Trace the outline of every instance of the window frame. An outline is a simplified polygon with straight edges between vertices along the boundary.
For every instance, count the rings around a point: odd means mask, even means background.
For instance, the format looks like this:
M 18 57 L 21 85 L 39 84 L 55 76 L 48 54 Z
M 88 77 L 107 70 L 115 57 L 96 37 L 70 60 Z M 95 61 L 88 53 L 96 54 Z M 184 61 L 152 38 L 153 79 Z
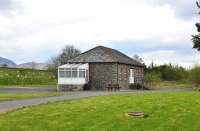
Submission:
M 65 68 L 65 78 L 71 78 L 72 75 L 71 68 Z M 69 72 L 69 76 L 68 77 L 67 72 Z
M 79 74 L 78 77 L 81 78 L 86 78 L 86 69 L 79 69 L 78 74 Z M 80 76 L 80 72 L 82 72 L 84 75 L 83 77 Z M 83 73 L 83 72 L 84 72 L 85 73 Z
M 86 78 L 87 76 L 87 69 L 79 68 L 59 68 L 58 71 L 58 77 L 61 78 Z M 84 76 L 80 76 L 81 73 L 84 73 L 82 75 Z M 76 74 L 73 74 L 74 73 Z
M 59 71 L 59 78 L 65 78 L 65 69 L 64 68 L 60 68 Z M 62 75 L 61 76 L 61 74 L 62 74 Z
M 71 68 L 71 78 L 78 78 L 78 68 Z M 77 75 L 73 76 L 74 74 L 72 73 L 76 72 L 76 74 Z

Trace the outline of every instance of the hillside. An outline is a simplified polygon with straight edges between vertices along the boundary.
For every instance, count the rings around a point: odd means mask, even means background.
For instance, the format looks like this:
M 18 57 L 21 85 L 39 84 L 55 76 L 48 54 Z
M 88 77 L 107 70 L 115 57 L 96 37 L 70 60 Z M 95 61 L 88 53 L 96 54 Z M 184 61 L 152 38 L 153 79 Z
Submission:
M 27 63 L 20 64 L 15 67 L 19 68 L 32 69 L 42 70 L 46 70 L 47 68 L 47 64 L 45 63 L 29 62 Z
M 11 85 L 15 86 L 18 85 L 22 86 L 27 85 L 55 85 L 57 80 L 53 73 L 52 73 L 48 71 L 37 70 L 27 69 L 8 68 L 6 68 L 0 67 L 0 85 Z
M 8 59 L 1 57 L 0 58 L 0 67 L 16 67 L 16 63 Z

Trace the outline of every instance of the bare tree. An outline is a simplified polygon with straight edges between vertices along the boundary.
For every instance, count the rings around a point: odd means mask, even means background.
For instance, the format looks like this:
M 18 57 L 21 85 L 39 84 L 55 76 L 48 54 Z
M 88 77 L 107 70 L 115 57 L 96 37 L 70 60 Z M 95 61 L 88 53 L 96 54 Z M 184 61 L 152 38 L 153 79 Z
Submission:
M 72 45 L 69 45 L 65 46 L 62 50 L 62 51 L 58 56 L 54 57 L 53 57 L 48 61 L 48 65 L 46 66 L 48 66 L 48 70 L 49 70 L 55 73 L 56 75 L 57 73 L 57 67 L 61 65 L 66 64 L 67 61 L 79 55 L 81 52 L 80 50 L 76 48 Z
M 64 64 L 69 60 L 79 55 L 81 52 L 80 50 L 76 48 L 72 45 L 68 45 L 66 46 L 64 47 L 66 48 L 63 48 L 62 52 L 58 57 L 59 60 L 57 60 L 61 63 L 59 64 Z
M 143 59 L 139 57 L 139 56 L 135 54 L 133 57 L 134 61 L 135 59 L 136 61 L 141 63 L 144 64 L 144 63 Z
M 61 65 L 59 61 L 58 57 L 52 57 L 48 62 L 47 66 L 48 70 L 53 71 L 55 71 L 58 66 Z

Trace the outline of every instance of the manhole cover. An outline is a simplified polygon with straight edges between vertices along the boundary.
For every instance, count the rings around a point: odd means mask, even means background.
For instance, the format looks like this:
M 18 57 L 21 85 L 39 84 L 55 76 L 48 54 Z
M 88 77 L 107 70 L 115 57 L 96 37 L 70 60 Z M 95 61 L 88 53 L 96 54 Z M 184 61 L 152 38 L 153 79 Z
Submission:
M 129 116 L 140 118 L 146 117 L 144 116 L 146 115 L 142 112 L 127 112 L 126 114 Z

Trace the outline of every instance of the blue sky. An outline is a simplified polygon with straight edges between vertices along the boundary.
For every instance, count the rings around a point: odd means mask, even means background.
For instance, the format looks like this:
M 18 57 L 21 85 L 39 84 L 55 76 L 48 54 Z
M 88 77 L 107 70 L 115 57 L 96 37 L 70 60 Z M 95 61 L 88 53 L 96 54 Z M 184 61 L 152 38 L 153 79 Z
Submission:
M 137 54 L 142 57 L 147 65 L 152 61 L 153 61 L 157 64 L 169 63 L 178 64 L 185 67 L 190 67 L 196 64 L 200 64 L 200 53 L 192 49 L 191 35 L 197 33 L 194 24 L 199 21 L 198 10 L 195 4 L 195 0 L 50 0 L 0 0 L 0 56 L 11 59 L 18 63 L 33 61 L 45 62 L 53 56 L 58 54 L 65 45 L 72 44 L 83 51 L 85 51 L 98 45 L 102 45 L 117 49 L 125 53 L 130 56 Z

